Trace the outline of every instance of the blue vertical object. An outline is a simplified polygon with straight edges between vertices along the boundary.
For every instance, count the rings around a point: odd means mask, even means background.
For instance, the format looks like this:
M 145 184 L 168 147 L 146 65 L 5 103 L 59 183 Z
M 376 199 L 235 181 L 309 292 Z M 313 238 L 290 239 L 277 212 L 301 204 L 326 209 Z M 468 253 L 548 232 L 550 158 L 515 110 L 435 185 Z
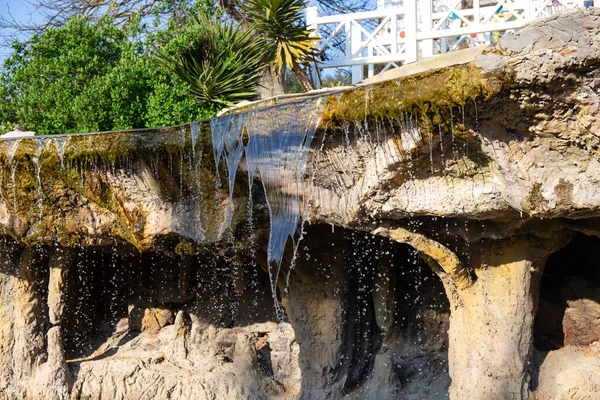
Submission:
M 584 5 L 585 8 L 593 7 L 593 1 L 584 1 L 583 5 Z
M 449 16 L 454 20 L 460 19 L 459 18 L 459 17 L 456 13 L 452 12 L 453 13 Z M 458 36 L 457 35 L 456 40 L 460 40 L 461 36 Z

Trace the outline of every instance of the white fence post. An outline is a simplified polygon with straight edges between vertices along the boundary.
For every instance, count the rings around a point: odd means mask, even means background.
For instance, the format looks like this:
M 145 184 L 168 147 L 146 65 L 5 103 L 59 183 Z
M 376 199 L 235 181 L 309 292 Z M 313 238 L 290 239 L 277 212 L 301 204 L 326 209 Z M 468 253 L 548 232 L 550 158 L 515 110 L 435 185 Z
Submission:
M 432 0 L 415 0 L 417 1 L 421 11 L 421 32 L 430 32 L 433 26 L 432 15 L 432 6 L 433 8 Z M 427 39 L 420 42 L 421 50 L 421 58 L 431 58 L 433 55 L 433 39 Z M 479 0 L 474 0 L 472 1 L 476 2 Z
M 374 76 L 375 66 L 375 64 L 368 64 L 368 72 L 367 76 L 370 78 Z M 370 46 L 369 51 L 369 55 L 371 56 L 373 52 L 372 48 Z
M 523 13 L 524 13 L 524 17 L 528 20 L 530 20 L 532 16 L 533 14 L 534 16 L 534 8 L 531 0 L 527 0 Z
M 399 43 L 398 38 L 399 40 L 398 25 L 399 21 L 398 14 L 394 14 L 391 19 L 390 24 L 390 32 L 389 32 L 391 39 L 391 54 L 396 55 L 400 54 L 399 53 Z
M 350 30 L 350 39 L 351 45 L 350 54 L 347 54 L 346 57 L 351 58 L 359 57 L 363 54 L 357 54 L 362 46 L 362 34 L 361 29 L 357 22 L 352 21 Z M 359 82 L 364 79 L 364 69 L 363 65 L 356 65 L 352 67 L 352 83 L 354 84 Z
M 317 7 L 307 7 L 306 10 L 306 21 L 307 29 L 310 30 L 314 31 L 318 37 L 318 25 L 319 11 Z
M 405 17 L 405 56 L 406 58 L 405 63 L 417 61 L 417 13 L 416 0 L 405 0 L 404 4 L 405 12 L 404 19 Z
M 311 33 L 311 37 L 316 37 L 319 41 L 320 39 L 318 20 L 319 16 L 319 11 L 317 7 L 308 7 L 306 10 L 306 22 L 307 28 Z M 310 66 L 310 70 L 313 83 L 316 89 L 320 89 L 320 83 L 317 64 L 316 63 Z
M 475 26 L 479 25 L 481 21 L 480 6 L 480 0 L 473 0 L 473 18 L 474 24 Z

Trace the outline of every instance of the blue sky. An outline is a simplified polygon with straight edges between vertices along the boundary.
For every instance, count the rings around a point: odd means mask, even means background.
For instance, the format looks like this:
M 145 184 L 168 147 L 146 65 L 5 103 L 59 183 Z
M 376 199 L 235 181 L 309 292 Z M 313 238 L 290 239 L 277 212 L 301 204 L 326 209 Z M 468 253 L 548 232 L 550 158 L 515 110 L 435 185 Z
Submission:
M 6 19 L 11 19 L 11 15 L 16 20 L 22 22 L 30 21 L 31 15 L 30 17 L 32 7 L 23 0 L 0 0 L 0 15 Z M 10 54 L 11 50 L 9 47 L 0 46 L 0 60 L 2 60 Z M 6 28 L 1 28 L 0 34 L 4 36 L 10 33 Z
M 3 16 L 8 14 L 8 10 L 10 9 L 10 11 L 15 18 L 16 19 L 20 20 L 28 18 L 28 14 L 30 13 L 30 6 L 25 2 L 21 0 L 0 0 L 0 12 Z

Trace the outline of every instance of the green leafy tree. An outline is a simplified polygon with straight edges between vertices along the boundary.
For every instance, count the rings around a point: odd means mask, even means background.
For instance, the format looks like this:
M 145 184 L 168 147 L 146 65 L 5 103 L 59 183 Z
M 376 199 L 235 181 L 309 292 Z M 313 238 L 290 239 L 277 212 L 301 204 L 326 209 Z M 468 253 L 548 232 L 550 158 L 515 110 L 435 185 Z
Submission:
M 86 18 L 76 17 L 60 28 L 49 28 L 41 34 L 33 36 L 26 44 L 17 43 L 13 44 L 14 54 L 6 60 L 0 78 L 0 126 L 3 131 L 10 129 L 17 122 L 41 134 L 96 131 L 170 125 L 211 117 L 215 111 L 211 105 L 202 106 L 197 103 L 185 83 L 169 73 L 151 54 L 151 49 L 159 45 L 155 36 L 141 40 L 139 19 L 124 27 L 114 26 L 112 19 L 103 19 L 91 24 Z
M 0 111 L 3 120 L 14 120 L 43 133 L 73 131 L 77 126 L 73 113 L 73 102 L 82 92 L 89 81 L 104 74 L 117 64 L 122 52 L 122 44 L 127 41 L 125 34 L 105 21 L 90 27 L 83 18 L 76 18 L 63 28 L 47 30 L 44 34 L 32 37 L 27 44 L 14 43 L 14 55 L 6 60 L 0 81 L 2 88 L 2 97 L 6 99 Z

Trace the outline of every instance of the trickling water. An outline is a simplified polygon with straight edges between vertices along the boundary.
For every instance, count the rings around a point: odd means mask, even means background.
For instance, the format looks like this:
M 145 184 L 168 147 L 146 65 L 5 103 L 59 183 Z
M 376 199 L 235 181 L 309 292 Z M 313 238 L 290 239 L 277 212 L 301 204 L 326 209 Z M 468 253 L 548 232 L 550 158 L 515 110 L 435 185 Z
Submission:
M 15 140 L 6 140 L 2 142 L 4 149 L 5 152 L 7 156 L 9 164 L 11 164 L 17 149 L 20 143 L 21 139 L 17 139 Z
M 466 126 L 465 115 L 465 107 L 463 106 L 461 106 L 462 118 L 462 124 L 465 131 L 467 130 Z M 466 154 L 468 158 L 468 134 L 466 137 Z
M 293 255 L 285 281 L 285 285 L 284 290 L 287 294 L 290 284 L 290 276 L 296 265 L 299 246 L 303 239 L 305 234 L 304 224 L 302 222 L 300 228 L 300 233 L 298 239 L 294 241 Z M 325 133 L 322 138 L 321 143 L 317 151 L 319 153 L 321 153 L 325 145 L 325 140 L 327 136 L 327 132 L 330 127 L 328 121 L 323 129 Z M 312 175 L 310 178 L 310 182 L 309 189 L 314 188 L 313 184 L 317 169 L 313 169 Z M 309 193 L 304 197 L 308 198 L 312 198 L 312 193 Z M 306 208 L 301 211 L 306 212 Z
M 426 121 L 426 126 L 428 138 L 429 153 L 430 169 L 432 174 L 434 173 L 433 156 L 433 143 L 432 127 L 430 126 L 428 121 Z
M 220 179 L 219 168 L 218 168 L 223 151 L 224 150 L 225 138 L 226 133 L 234 116 L 232 115 L 227 115 L 211 119 L 211 131 L 213 150 L 214 157 L 216 168 L 216 181 L 217 187 L 220 187 Z
M 190 124 L 191 150 L 191 156 L 189 160 L 189 168 L 194 177 L 193 181 L 195 182 L 194 189 L 192 192 L 192 196 L 198 204 L 202 204 L 203 200 L 202 186 L 201 181 L 200 170 L 203 151 L 201 146 L 197 154 L 196 148 L 198 143 L 198 139 L 201 132 L 199 122 L 194 122 Z
M 443 145 L 444 140 L 442 128 L 440 124 L 438 124 L 438 131 L 440 144 L 441 164 L 442 168 L 444 168 L 445 157 L 444 148 L 444 143 Z
M 45 141 L 41 140 L 36 140 L 36 149 L 35 154 L 33 158 L 33 162 L 36 168 L 36 175 L 37 187 L 36 191 L 39 214 L 40 220 L 43 216 L 43 197 L 41 179 L 40 173 L 41 171 L 41 164 L 40 160 L 43 150 L 45 150 Z
M 301 230 L 302 220 L 304 216 L 304 205 L 303 201 L 304 191 L 303 180 L 309 148 L 320 120 L 322 109 L 322 98 L 290 103 L 274 107 L 260 113 L 255 113 L 247 126 L 249 138 L 246 154 L 249 169 L 258 171 L 264 188 L 270 216 L 270 230 L 267 254 L 272 290 L 278 314 L 283 312 L 276 298 L 276 287 L 284 249 L 288 238 L 296 238 L 297 244 Z
M 230 204 L 232 201 L 232 197 L 236 173 L 241 159 L 244 152 L 244 147 L 241 139 L 243 116 L 238 116 L 238 118 L 234 118 L 230 127 L 225 136 L 225 153 L 228 170 L 228 182 L 229 186 Z
M 287 238 L 299 239 L 301 232 L 300 226 L 304 215 L 304 185 L 302 185 L 309 148 L 320 120 L 322 109 L 322 98 L 314 98 L 308 100 L 286 103 L 255 112 L 248 112 L 216 118 L 211 121 L 214 157 L 217 166 L 224 152 L 227 163 L 230 199 L 229 203 L 231 208 L 235 175 L 244 151 L 241 134 L 246 130 L 249 140 L 245 151 L 249 180 L 257 171 L 263 184 L 270 216 L 270 230 L 267 254 L 272 293 L 278 315 L 283 317 L 283 311 L 276 297 L 276 289 L 279 271 Z M 298 240 L 293 244 L 296 251 Z
M 450 113 L 450 118 L 451 136 L 451 142 L 454 143 L 455 136 L 454 119 L 453 109 L 451 107 L 449 111 Z
M 15 140 L 8 140 L 2 142 L 4 148 L 11 171 L 11 179 L 13 194 L 13 211 L 16 212 L 17 210 L 16 187 L 15 180 L 16 182 L 16 164 L 13 164 L 13 159 L 16 152 L 20 143 L 21 139 Z
M 196 157 L 196 146 L 198 138 L 200 134 L 200 127 L 198 122 L 194 122 L 190 124 L 191 139 L 192 145 L 192 155 L 195 161 Z
M 186 141 L 186 132 L 185 127 L 182 126 L 180 129 L 181 139 L 180 161 L 179 170 L 179 197 L 180 201 L 183 197 L 184 167 L 184 160 Z
M 257 169 L 264 187 L 271 218 L 271 228 L 268 251 L 268 261 L 280 264 L 287 238 L 296 235 L 300 220 L 303 216 L 303 200 L 304 191 L 303 180 L 309 148 L 319 122 L 322 109 L 321 98 L 305 101 L 289 103 L 254 114 L 247 126 L 249 142 L 245 152 L 249 167 Z
M 211 121 L 211 128 L 215 161 L 215 165 L 219 165 L 220 159 L 224 156 L 227 164 L 228 178 L 229 200 L 222 229 L 230 229 L 233 210 L 233 193 L 236 173 L 244 152 L 244 148 L 241 138 L 243 123 L 246 118 L 246 113 L 240 114 L 232 115 L 216 118 Z M 217 185 L 220 180 L 217 174 Z
M 65 166 L 64 163 L 64 155 L 66 146 L 72 137 L 68 136 L 58 136 L 60 137 L 53 138 L 52 141 L 55 147 L 60 160 L 61 166 L 61 171 L 64 171 Z

